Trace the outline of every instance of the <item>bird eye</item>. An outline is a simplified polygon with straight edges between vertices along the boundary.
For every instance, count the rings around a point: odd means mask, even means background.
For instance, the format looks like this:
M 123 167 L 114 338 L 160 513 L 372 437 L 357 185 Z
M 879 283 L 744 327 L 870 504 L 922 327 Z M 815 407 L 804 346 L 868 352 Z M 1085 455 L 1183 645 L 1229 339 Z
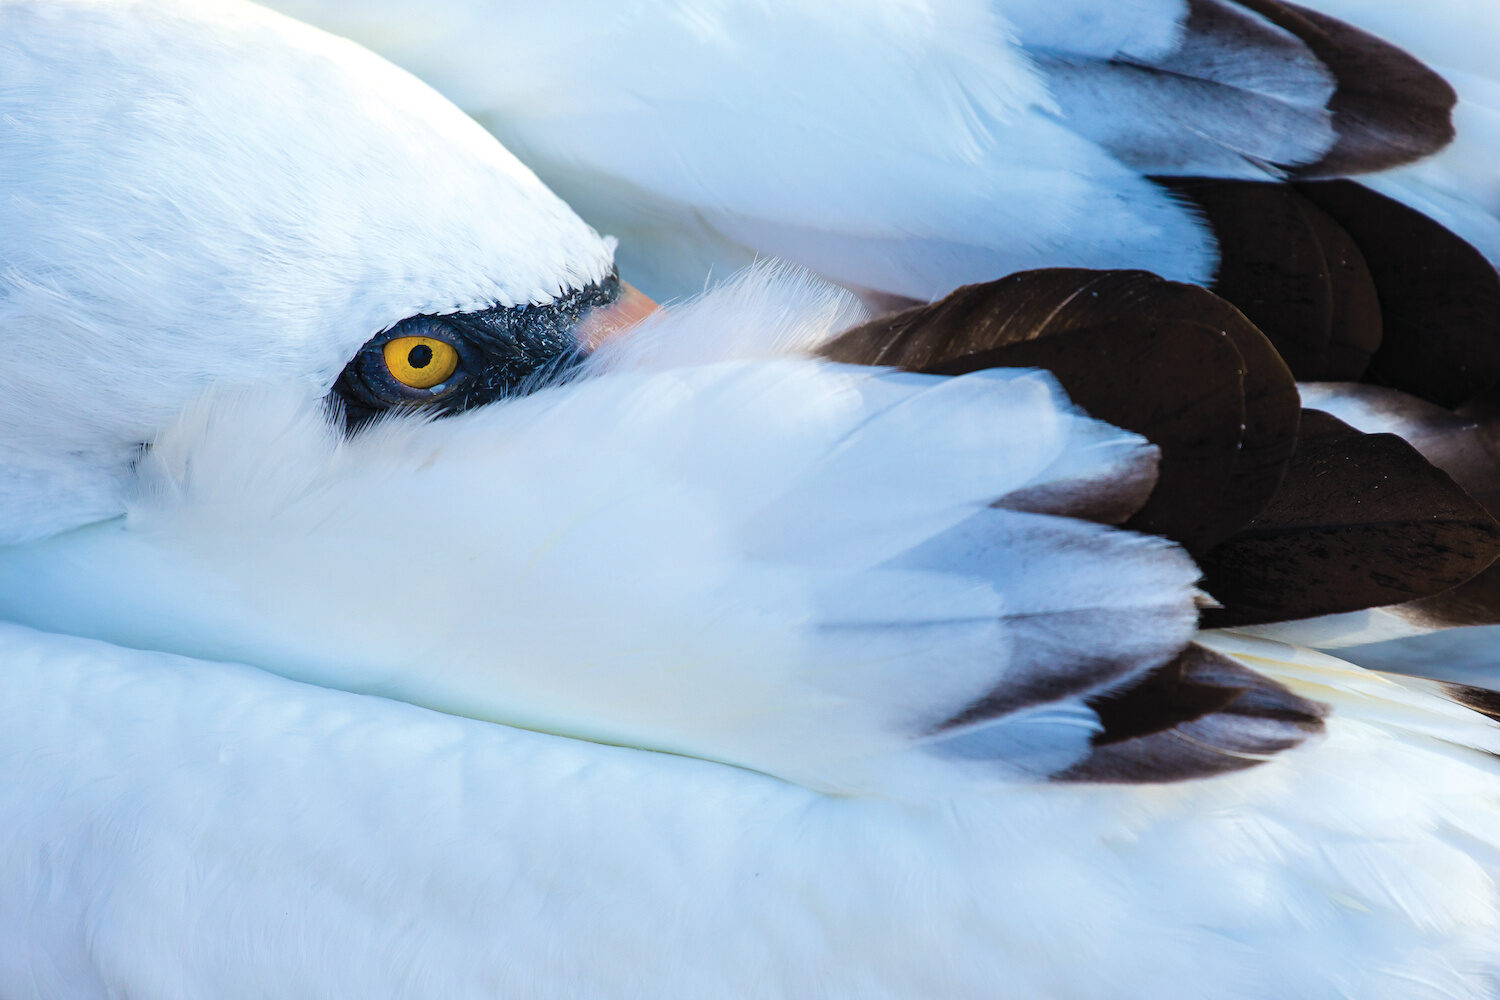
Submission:
M 431 389 L 451 377 L 459 365 L 460 357 L 454 346 L 441 340 L 420 336 L 405 336 L 391 339 L 383 346 L 383 357 L 390 375 L 403 385 L 416 389 Z
M 434 413 L 462 407 L 476 387 L 475 374 L 484 372 L 484 356 L 450 320 L 416 315 L 377 335 L 365 344 L 344 368 L 334 385 L 330 396 L 340 405 L 351 430 L 379 414 L 395 409 L 424 408 Z
M 411 315 L 371 337 L 346 364 L 331 388 L 328 401 L 342 413 L 349 432 L 387 412 L 418 411 L 437 417 L 533 390 L 573 369 L 586 354 L 575 335 L 584 314 L 616 302 L 621 292 L 618 277 L 613 276 L 543 305 L 494 306 L 468 312 Z

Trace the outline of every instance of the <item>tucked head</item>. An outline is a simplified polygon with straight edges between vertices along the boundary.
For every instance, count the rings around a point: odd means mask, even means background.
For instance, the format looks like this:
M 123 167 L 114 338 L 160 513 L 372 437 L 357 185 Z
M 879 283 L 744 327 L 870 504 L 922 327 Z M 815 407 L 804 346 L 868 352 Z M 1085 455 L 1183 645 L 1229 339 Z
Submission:
M 354 420 L 396 405 L 461 408 L 499 395 L 577 350 L 579 334 L 598 335 L 600 306 L 624 312 L 611 241 L 599 236 L 482 129 L 418 80 L 349 43 L 248 4 L 21 0 L 8 4 L 0 38 L 0 170 L 0 339 L 0 541 L 42 535 L 119 512 L 118 488 L 140 445 L 208 387 L 294 386 L 340 399 Z

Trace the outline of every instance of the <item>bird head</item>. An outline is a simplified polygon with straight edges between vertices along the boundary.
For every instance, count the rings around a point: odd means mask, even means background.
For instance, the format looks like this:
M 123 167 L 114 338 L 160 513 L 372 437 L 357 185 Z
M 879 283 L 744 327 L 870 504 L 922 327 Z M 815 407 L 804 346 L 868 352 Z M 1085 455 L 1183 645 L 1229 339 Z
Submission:
M 351 427 L 390 409 L 451 412 L 526 388 L 567 365 L 615 327 L 648 312 L 651 303 L 620 282 L 613 265 L 614 242 L 596 233 L 484 130 L 415 78 L 351 43 L 249 4 L 37 3 L 10 4 L 0 44 L 0 173 L 7 178 L 0 212 L 0 325 L 5 345 L 0 377 L 0 541 L 43 536 L 121 512 L 120 490 L 142 445 L 207 389 L 293 388 L 341 409 Z

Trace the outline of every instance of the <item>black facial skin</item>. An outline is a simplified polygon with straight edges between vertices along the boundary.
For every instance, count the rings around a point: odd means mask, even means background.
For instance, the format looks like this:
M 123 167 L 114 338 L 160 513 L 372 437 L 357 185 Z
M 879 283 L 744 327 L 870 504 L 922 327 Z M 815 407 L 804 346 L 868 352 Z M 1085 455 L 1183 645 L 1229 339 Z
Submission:
M 617 273 L 607 278 L 541 306 L 496 307 L 476 312 L 444 315 L 418 315 L 405 319 L 369 340 L 342 371 L 328 398 L 342 407 L 349 432 L 391 409 L 416 409 L 445 416 L 507 396 L 523 395 L 553 381 L 577 365 L 587 354 L 575 340 L 574 330 L 586 312 L 615 302 L 622 293 Z M 447 380 L 429 389 L 415 389 L 402 384 L 389 373 L 384 358 L 384 345 L 394 338 L 420 335 L 450 343 L 459 354 L 459 366 Z

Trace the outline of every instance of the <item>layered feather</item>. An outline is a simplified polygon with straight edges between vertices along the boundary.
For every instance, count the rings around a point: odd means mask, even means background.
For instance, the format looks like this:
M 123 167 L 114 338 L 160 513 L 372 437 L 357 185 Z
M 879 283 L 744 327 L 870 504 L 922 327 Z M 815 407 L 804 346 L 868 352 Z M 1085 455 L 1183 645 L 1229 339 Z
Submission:
M 1402 603 L 1275 626 L 1271 631 L 1289 640 L 1326 649 L 1335 649 L 1353 661 L 1374 667 L 1456 680 L 1492 688 L 1500 684 L 1500 672 L 1494 663 L 1495 624 L 1500 621 L 1500 571 L 1493 566 L 1441 593 Z M 1302 385 L 1303 400 L 1368 434 L 1401 437 L 1493 514 L 1500 496 L 1500 462 L 1495 458 L 1493 417 L 1483 401 L 1460 413 L 1386 387 L 1334 383 Z M 1418 525 L 1417 535 L 1432 526 Z
M 998 689 L 1007 705 L 972 721 L 995 731 L 989 764 L 1008 774 L 1046 774 L 1087 752 L 1088 725 L 1028 726 L 1026 746 L 1013 748 L 997 734 L 1005 717 L 1113 684 L 1173 657 L 1195 626 L 1193 563 L 1167 543 L 1038 511 L 1037 495 L 1050 489 L 1064 510 L 1075 487 L 1097 494 L 1117 478 L 1129 504 L 1150 483 L 1151 446 L 1078 414 L 1045 374 L 998 370 L 947 379 L 787 358 L 653 371 L 616 371 L 435 423 L 398 419 L 343 441 L 314 400 L 212 399 L 159 438 L 137 465 L 142 488 L 126 518 L 3 554 L 3 611 L 10 619 L 147 648 L 252 662 L 301 678 L 521 726 L 736 763 L 824 789 L 912 791 L 948 765 L 915 750 L 957 735 L 946 722 Z M 702 332 L 690 307 L 659 322 Z M 1011 494 L 1029 496 L 1024 511 L 1004 508 Z
M 625 266 L 662 297 L 696 291 L 711 271 L 721 276 L 759 253 L 789 258 L 858 290 L 927 300 L 965 284 L 1046 265 L 1146 269 L 1175 280 L 1205 281 L 1213 275 L 1223 239 L 1147 176 L 1322 177 L 1386 170 L 1431 156 L 1452 138 L 1453 90 L 1439 74 L 1393 45 L 1327 15 L 1278 0 L 1158 0 L 1124 3 L 946 0 L 909 4 L 682 3 L 657 0 L 622 20 L 584 0 L 554 16 L 589 30 L 554 30 L 552 19 L 497 3 L 455 0 L 417 10 L 401 0 L 350 9 L 321 0 L 283 0 L 285 10 L 371 44 L 426 78 L 477 116 L 596 224 L 623 237 Z M 1466 233 L 1485 229 L 1486 209 L 1464 208 L 1464 193 L 1451 184 L 1429 197 L 1407 184 L 1397 196 L 1451 202 L 1443 216 L 1462 220 Z
M 1318 9 L 1390 40 L 1439 70 L 1459 94 L 1453 117 L 1456 135 L 1453 142 L 1435 155 L 1405 167 L 1366 179 L 1370 185 L 1435 219 L 1484 252 L 1489 260 L 1500 265 L 1500 183 L 1493 168 L 1495 150 L 1500 143 L 1500 78 L 1493 59 L 1494 39 L 1500 36 L 1500 13 L 1484 0 L 1440 0 L 1424 5 L 1373 3 L 1362 0 L 1319 0 Z
M 1095 414 L 1143 434 L 1163 450 L 1160 474 L 1147 499 L 1130 509 L 1085 503 L 1073 507 L 1080 515 L 1173 536 L 1198 555 L 1214 605 L 1204 610 L 1204 622 L 1218 626 L 1278 623 L 1318 617 L 1315 623 L 1261 629 L 1325 646 L 1497 620 L 1496 570 L 1487 569 L 1500 551 L 1500 527 L 1479 501 L 1494 496 L 1498 468 L 1489 443 L 1492 419 L 1480 409 L 1464 417 L 1397 391 L 1362 385 L 1304 385 L 1307 399 L 1334 412 L 1349 412 L 1364 434 L 1319 411 L 1297 412 L 1297 394 L 1285 364 L 1247 317 L 1211 293 L 1137 273 L 1052 269 L 960 289 L 940 302 L 886 315 L 853 328 L 818 349 L 838 360 L 893 363 L 924 371 L 953 374 L 1010 364 L 1037 364 L 1051 369 L 1076 400 Z M 1363 370 L 1384 350 L 1377 315 L 1351 301 L 1375 296 L 1362 258 L 1350 247 L 1351 277 L 1334 273 L 1327 252 L 1342 231 L 1294 192 L 1260 186 L 1212 189 L 1230 205 L 1264 202 L 1306 222 L 1322 280 L 1303 301 L 1258 304 L 1257 313 L 1279 324 L 1281 353 L 1299 367 Z M 1165 724 L 1197 719 L 1191 706 L 1220 707 L 1237 684 L 1210 668 L 1179 666 L 1111 693 L 1111 705 L 1155 719 L 1164 705 L 1188 706 L 1186 716 L 1166 712 Z M 1453 386 L 1483 372 L 1437 361 L 1426 369 Z M 1416 331 L 1396 330 L 1405 350 L 1422 350 Z M 1101 736 L 1109 744 L 1115 736 L 1107 722 Z

